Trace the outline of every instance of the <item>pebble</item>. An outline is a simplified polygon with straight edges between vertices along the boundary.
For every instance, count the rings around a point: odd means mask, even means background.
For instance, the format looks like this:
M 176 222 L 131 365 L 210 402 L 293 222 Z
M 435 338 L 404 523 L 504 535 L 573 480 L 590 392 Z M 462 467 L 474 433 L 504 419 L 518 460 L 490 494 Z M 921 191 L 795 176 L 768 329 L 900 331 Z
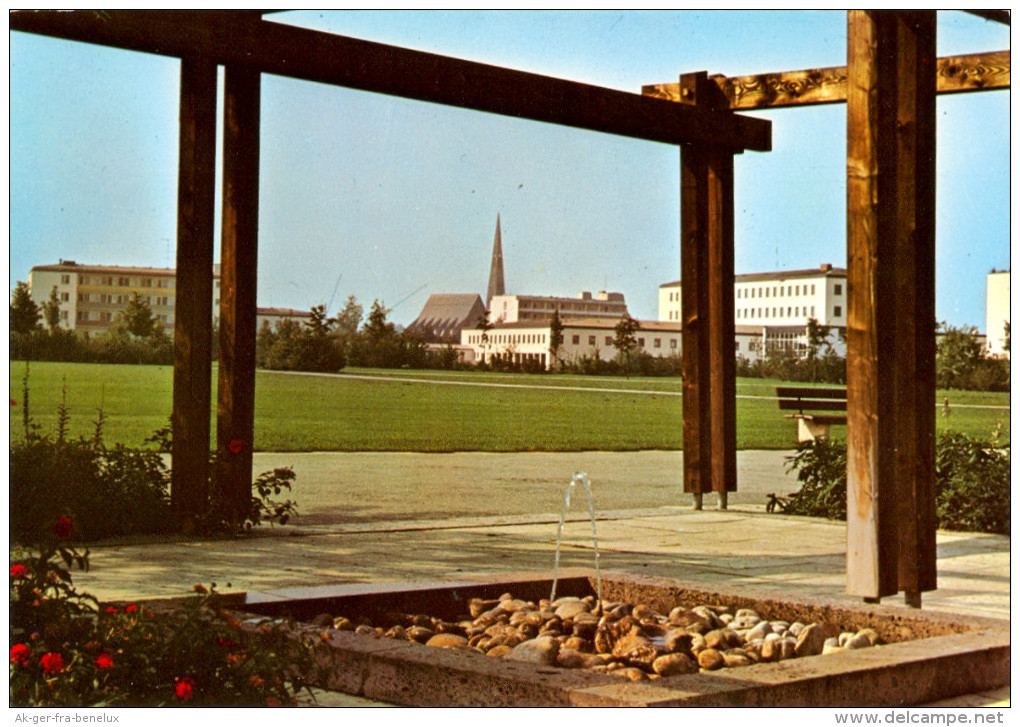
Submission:
M 715 649 L 707 648 L 699 653 L 697 657 L 699 666 L 707 670 L 715 670 L 721 668 L 725 665 L 725 659 L 722 653 Z
M 764 639 L 769 634 L 773 633 L 773 628 L 771 623 L 767 621 L 761 621 L 749 630 L 745 637 L 747 641 L 753 641 L 759 639 Z
M 870 647 L 873 645 L 867 634 L 857 633 L 845 642 L 845 649 L 857 649 Z
M 581 613 L 589 612 L 590 608 L 589 605 L 581 601 L 564 603 L 555 610 L 555 615 L 561 619 L 565 619 L 572 618 Z
M 542 637 L 521 643 L 504 655 L 506 659 L 550 666 L 555 666 L 560 647 L 559 642 L 550 637 Z
M 692 659 L 685 654 L 681 653 L 673 653 L 660 656 L 654 660 L 652 667 L 655 673 L 664 677 L 686 674 L 695 673 L 699 671 L 699 665 Z
M 795 652 L 797 656 L 811 656 L 821 654 L 826 638 L 824 630 L 822 626 L 818 624 L 810 624 L 800 631 L 795 644 Z
M 458 646 L 468 646 L 468 639 L 461 635 L 449 633 L 441 633 L 433 635 L 426 643 L 426 646 L 442 648 L 448 648 Z
M 597 602 L 593 596 L 526 601 L 506 592 L 498 599 L 471 599 L 466 606 L 469 613 L 452 622 L 422 614 L 390 612 L 383 617 L 384 626 L 372 626 L 367 618 L 352 619 L 323 613 L 312 619 L 315 626 L 410 641 L 438 647 L 547 666 L 610 672 L 635 681 L 730 668 L 874 646 L 880 640 L 877 632 L 869 627 L 836 635 L 832 625 L 764 619 L 756 610 L 709 603 L 670 609 L 667 617 L 645 604 L 625 602 Z

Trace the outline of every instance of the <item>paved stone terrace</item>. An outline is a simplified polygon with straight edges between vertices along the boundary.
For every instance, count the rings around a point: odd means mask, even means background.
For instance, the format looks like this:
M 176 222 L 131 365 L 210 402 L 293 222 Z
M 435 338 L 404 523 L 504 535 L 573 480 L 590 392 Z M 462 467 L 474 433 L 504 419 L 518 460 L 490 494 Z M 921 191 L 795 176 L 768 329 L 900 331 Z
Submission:
M 220 590 L 260 591 L 335 583 L 433 580 L 479 574 L 551 570 L 559 512 L 530 515 L 497 516 L 483 515 L 433 520 L 396 519 L 354 523 L 310 517 L 314 524 L 259 529 L 251 538 L 200 540 L 176 539 L 91 546 L 91 571 L 76 578 L 78 585 L 103 600 L 185 595 L 193 584 L 216 582 Z M 715 509 L 715 497 L 706 497 L 706 510 L 675 506 L 598 513 L 600 564 L 604 570 L 656 575 L 710 584 L 749 585 L 790 593 L 856 601 L 845 595 L 846 534 L 843 523 L 765 513 L 763 504 L 734 503 L 726 512 Z M 1010 615 L 1010 538 L 1002 536 L 940 532 L 937 537 L 939 589 L 923 595 L 925 609 L 1006 618 Z M 576 499 L 564 530 L 562 567 L 593 567 L 595 558 L 584 498 Z M 1009 704 L 1009 686 L 996 691 L 952 700 L 951 706 L 985 706 Z M 323 706 L 366 706 L 367 701 L 334 694 L 320 694 Z M 524 455 L 503 455 L 507 467 Z M 785 493 L 787 485 L 769 481 L 771 488 Z M 902 604 L 902 597 L 883 599 L 884 604 Z

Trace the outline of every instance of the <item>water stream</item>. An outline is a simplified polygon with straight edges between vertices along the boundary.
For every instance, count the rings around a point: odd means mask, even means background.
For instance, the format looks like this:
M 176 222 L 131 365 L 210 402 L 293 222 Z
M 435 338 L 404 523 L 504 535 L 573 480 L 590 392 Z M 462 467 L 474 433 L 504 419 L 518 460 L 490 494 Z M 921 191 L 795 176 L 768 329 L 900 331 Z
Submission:
M 600 566 L 595 514 L 591 486 L 588 476 L 585 472 L 576 472 L 572 478 L 566 490 L 564 497 L 564 502 L 557 530 L 556 547 L 554 563 L 554 575 L 550 598 L 550 602 L 555 601 L 562 540 L 562 533 L 566 515 L 570 507 L 572 494 L 576 485 L 580 482 L 586 494 L 593 539 L 596 577 L 596 585 L 597 609 L 601 604 L 601 581 Z

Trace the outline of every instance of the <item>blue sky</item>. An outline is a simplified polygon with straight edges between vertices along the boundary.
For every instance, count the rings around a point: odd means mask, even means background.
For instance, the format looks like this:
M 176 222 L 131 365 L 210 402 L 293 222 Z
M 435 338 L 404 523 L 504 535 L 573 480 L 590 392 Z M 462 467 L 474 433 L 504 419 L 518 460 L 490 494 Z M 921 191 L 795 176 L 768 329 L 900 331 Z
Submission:
M 258 304 L 304 308 L 332 301 L 331 313 L 352 293 L 366 306 L 382 299 L 397 324 L 413 321 L 430 293 L 485 291 L 497 212 L 501 215 L 507 290 L 519 294 L 573 295 L 582 290 L 621 290 L 637 317 L 656 318 L 657 287 L 679 277 L 679 151 L 674 147 L 268 76 L 263 78 Z M 179 70 L 176 60 L 21 34 L 10 33 L 10 288 L 34 266 L 71 258 L 83 263 L 172 266 L 174 261 Z M 278 21 L 630 91 L 695 70 L 731 75 L 845 65 L 846 19 L 843 11 L 307 11 L 270 16 Z M 757 113 L 773 121 L 773 152 L 741 154 L 736 160 L 736 270 L 741 273 L 845 263 L 845 107 L 838 105 Z M 1009 92 L 944 96 L 938 99 L 937 317 L 953 324 L 984 326 L 985 274 L 1009 267 Z M 959 12 L 939 12 L 938 55 L 1009 49 L 1009 29 Z

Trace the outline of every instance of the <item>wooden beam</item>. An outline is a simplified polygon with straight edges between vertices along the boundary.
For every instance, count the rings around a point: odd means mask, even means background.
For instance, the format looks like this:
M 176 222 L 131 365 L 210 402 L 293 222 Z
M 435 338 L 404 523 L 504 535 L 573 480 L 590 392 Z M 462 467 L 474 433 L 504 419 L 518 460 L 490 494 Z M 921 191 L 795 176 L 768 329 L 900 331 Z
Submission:
M 986 20 L 1000 23 L 1008 26 L 1011 25 L 1011 13 L 1007 10 L 968 10 L 967 13 L 980 17 Z
M 712 143 L 726 148 L 768 151 L 771 147 L 771 124 L 765 120 L 670 104 L 662 100 L 565 80 L 309 30 L 244 16 L 241 22 L 231 22 L 222 12 L 200 16 L 162 12 L 157 24 L 148 11 L 111 11 L 101 14 L 89 12 L 26 11 L 10 13 L 10 29 L 172 56 L 202 55 L 220 64 L 244 66 L 268 73 L 487 112 L 666 143 Z
M 215 180 L 217 68 L 207 61 L 186 59 L 181 64 L 181 86 L 176 281 L 172 431 L 172 473 L 171 502 L 179 527 L 186 531 L 193 530 L 197 518 L 206 513 L 208 496 L 210 436 L 212 292 Z
M 681 149 L 681 278 L 683 395 L 684 491 L 694 494 L 697 504 L 704 493 L 713 491 L 719 493 L 721 506 L 725 507 L 726 493 L 736 490 L 735 327 L 733 306 L 734 262 L 733 151 L 707 145 L 684 145 Z M 714 88 L 702 72 L 685 76 L 681 82 L 689 91 L 684 98 L 699 105 L 716 103 Z
M 807 70 L 731 77 L 715 75 L 709 77 L 719 88 L 730 109 L 745 110 L 838 103 L 845 103 L 847 99 L 847 67 L 842 66 Z M 945 57 L 937 59 L 937 92 L 941 94 L 1001 89 L 1010 88 L 1010 50 L 985 53 Z M 676 102 L 682 101 L 682 89 L 679 83 L 645 85 L 642 90 L 645 95 Z
M 930 403 L 934 395 L 934 224 L 935 80 L 931 71 L 934 62 L 935 12 L 850 11 L 848 18 L 847 182 L 848 304 L 847 348 L 848 542 L 847 589 L 851 594 L 873 599 L 906 590 L 909 603 L 919 603 L 921 591 L 935 589 L 934 416 Z
M 242 523 L 250 509 L 254 426 L 256 314 L 260 114 L 260 73 L 250 68 L 228 66 L 225 73 L 223 199 L 221 254 L 220 321 L 217 439 L 217 494 L 224 509 L 220 514 L 236 525 Z

